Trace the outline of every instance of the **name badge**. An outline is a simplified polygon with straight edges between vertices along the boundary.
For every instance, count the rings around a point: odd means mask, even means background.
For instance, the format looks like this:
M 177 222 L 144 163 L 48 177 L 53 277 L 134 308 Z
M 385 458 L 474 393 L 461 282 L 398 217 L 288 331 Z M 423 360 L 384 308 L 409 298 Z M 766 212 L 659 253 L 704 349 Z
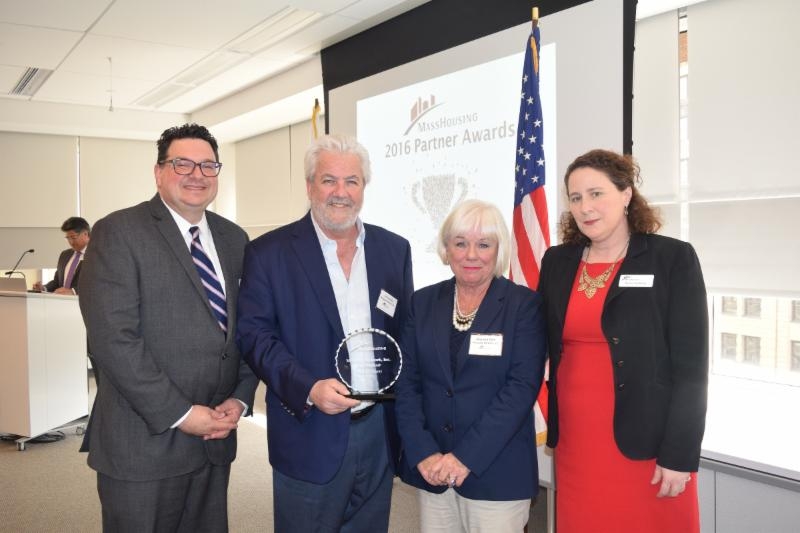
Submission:
M 394 317 L 395 312 L 398 300 L 386 291 L 382 289 L 379 295 L 376 307 L 382 311 L 390 317 Z
M 654 275 L 652 274 L 646 274 L 638 275 L 626 274 L 620 276 L 619 286 L 622 287 L 647 288 L 653 287 Z
M 501 356 L 502 352 L 503 338 L 503 334 L 481 334 L 473 333 L 470 337 L 470 342 L 468 354 L 478 356 Z

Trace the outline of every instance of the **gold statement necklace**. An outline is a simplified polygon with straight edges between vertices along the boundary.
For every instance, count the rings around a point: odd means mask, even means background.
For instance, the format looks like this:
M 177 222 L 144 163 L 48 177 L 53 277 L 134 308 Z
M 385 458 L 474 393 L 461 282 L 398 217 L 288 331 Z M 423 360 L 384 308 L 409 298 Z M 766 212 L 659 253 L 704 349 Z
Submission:
M 578 292 L 584 292 L 587 299 L 591 299 L 596 293 L 598 289 L 604 288 L 614 268 L 623 256 L 629 245 L 630 240 L 629 238 L 625 245 L 622 249 L 613 263 L 599 275 L 595 277 L 588 276 L 587 267 L 591 246 L 587 247 L 586 255 L 581 274 L 579 278 Z
M 478 310 L 479 305 L 470 313 L 464 314 L 460 311 L 458 303 L 458 290 L 456 284 L 454 294 L 454 300 L 452 322 L 455 329 L 459 331 L 464 332 L 470 329 L 474 320 Z

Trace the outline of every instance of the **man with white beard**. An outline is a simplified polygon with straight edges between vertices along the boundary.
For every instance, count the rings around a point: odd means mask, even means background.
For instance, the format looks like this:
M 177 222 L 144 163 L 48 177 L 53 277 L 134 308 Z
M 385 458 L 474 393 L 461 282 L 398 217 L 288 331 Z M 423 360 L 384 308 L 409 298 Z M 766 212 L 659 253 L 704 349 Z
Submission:
M 261 236 L 248 245 L 240 290 L 238 332 L 241 351 L 255 373 L 266 383 L 269 457 L 273 470 L 274 527 L 276 532 L 317 531 L 373 532 L 388 531 L 392 479 L 399 453 L 393 402 L 364 402 L 347 397 L 349 389 L 337 376 L 334 360 L 337 348 L 348 333 L 363 328 L 378 328 L 399 339 L 413 291 L 410 248 L 407 240 L 382 228 L 364 223 L 358 218 L 370 174 L 368 151 L 352 137 L 328 135 L 314 141 L 305 154 L 305 171 L 310 210 L 302 219 Z

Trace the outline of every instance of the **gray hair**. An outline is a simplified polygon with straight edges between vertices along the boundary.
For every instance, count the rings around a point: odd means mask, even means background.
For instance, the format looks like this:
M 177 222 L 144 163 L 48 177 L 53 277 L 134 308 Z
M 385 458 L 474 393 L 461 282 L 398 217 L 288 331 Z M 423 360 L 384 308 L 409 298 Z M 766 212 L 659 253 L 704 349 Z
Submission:
M 305 177 L 308 183 L 313 182 L 317 167 L 319 155 L 322 151 L 355 154 L 359 159 L 361 164 L 361 168 L 365 185 L 369 183 L 371 176 L 370 162 L 368 152 L 364 146 L 359 143 L 355 137 L 349 135 L 339 134 L 328 134 L 320 137 L 312 141 L 305 153 L 304 164 Z
M 494 271 L 494 277 L 501 277 L 508 268 L 510 260 L 510 239 L 508 230 L 502 214 L 496 206 L 490 203 L 475 199 L 470 199 L 461 202 L 454 207 L 440 228 L 438 240 L 438 253 L 443 263 L 447 265 L 447 242 L 455 236 L 464 234 L 472 230 L 476 231 L 486 238 L 496 241 L 498 246 L 497 260 Z

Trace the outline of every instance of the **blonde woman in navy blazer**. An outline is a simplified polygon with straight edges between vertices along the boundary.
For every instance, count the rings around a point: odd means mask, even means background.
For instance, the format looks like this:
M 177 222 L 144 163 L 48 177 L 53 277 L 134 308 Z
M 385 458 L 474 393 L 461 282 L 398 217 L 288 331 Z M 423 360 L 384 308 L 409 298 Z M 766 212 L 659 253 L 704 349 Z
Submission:
M 538 492 L 538 472 L 532 407 L 542 381 L 545 357 L 545 325 L 540 295 L 503 277 L 509 258 L 509 235 L 499 211 L 493 205 L 471 199 L 458 205 L 445 221 L 439 234 L 439 252 L 443 262 L 451 267 L 455 277 L 415 292 L 412 309 L 402 341 L 404 363 L 397 389 L 396 410 L 403 451 L 401 459 L 401 479 L 419 490 L 422 531 L 521 531 L 528 519 L 531 499 Z
M 699 531 L 696 478 L 706 415 L 708 360 L 708 319 L 705 285 L 697 256 L 691 244 L 652 233 L 661 226 L 657 214 L 635 188 L 639 169 L 631 157 L 595 149 L 577 158 L 568 168 L 565 177 L 569 208 L 561 220 L 562 244 L 549 249 L 543 258 L 539 288 L 545 303 L 550 351 L 548 446 L 555 448 L 558 523 L 560 533 L 588 531 L 687 532 Z M 594 313 L 577 311 L 594 305 Z

